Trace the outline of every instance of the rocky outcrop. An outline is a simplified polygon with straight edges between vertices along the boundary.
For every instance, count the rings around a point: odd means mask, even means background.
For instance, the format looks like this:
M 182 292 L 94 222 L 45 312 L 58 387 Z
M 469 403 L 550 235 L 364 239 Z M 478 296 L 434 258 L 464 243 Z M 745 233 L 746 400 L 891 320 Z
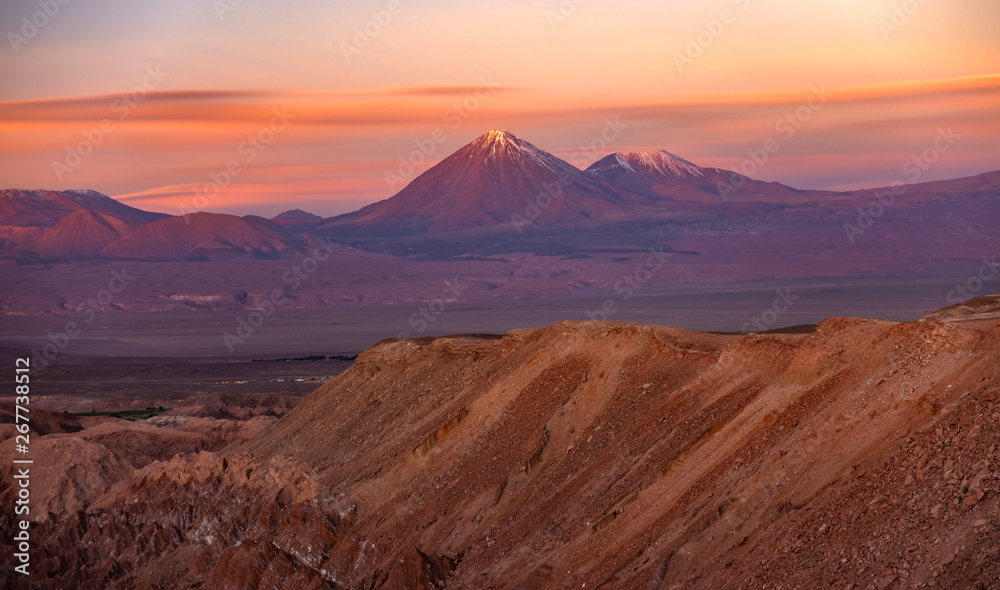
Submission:
M 960 322 L 969 320 L 974 321 L 980 321 L 991 319 L 1000 320 L 1000 295 L 992 295 L 964 301 L 936 311 L 924 317 L 923 320 L 930 321 Z
M 29 456 L 18 454 L 15 450 L 15 438 L 9 438 L 0 445 L 0 460 L 3 466 L 0 484 L 0 502 L 13 510 L 14 502 L 17 498 L 15 486 L 17 481 L 12 477 L 18 468 L 30 468 L 30 514 L 35 522 L 47 522 L 51 517 L 60 518 L 87 508 L 94 500 L 108 491 L 113 484 L 124 479 L 133 473 L 134 469 L 132 465 L 116 453 L 101 445 L 70 435 L 61 434 L 34 438 L 31 442 Z M 13 460 L 28 458 L 34 462 L 29 465 L 14 465 Z M 4 522 L 5 530 L 9 530 L 9 522 Z
M 381 342 L 261 435 L 219 452 L 183 455 L 138 469 L 97 496 L 84 510 L 54 516 L 34 529 L 41 540 L 33 588 L 536 588 L 911 587 L 989 587 L 1000 575 L 998 500 L 1000 488 L 1000 329 L 995 320 L 903 323 L 837 318 L 821 322 L 811 334 L 712 335 L 617 323 L 563 323 L 495 338 L 459 337 Z

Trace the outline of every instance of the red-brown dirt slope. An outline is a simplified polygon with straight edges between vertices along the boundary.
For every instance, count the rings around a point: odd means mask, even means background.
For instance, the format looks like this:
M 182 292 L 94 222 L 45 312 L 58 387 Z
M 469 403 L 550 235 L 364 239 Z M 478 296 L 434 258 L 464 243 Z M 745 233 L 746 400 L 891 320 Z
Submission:
M 837 588 L 994 587 L 1000 575 L 998 428 L 1000 421 L 1000 324 L 966 318 L 960 323 L 933 321 L 905 323 L 839 318 L 823 321 L 814 333 L 723 336 L 632 324 L 564 322 L 499 338 L 461 337 L 383 342 L 362 355 L 352 368 L 316 391 L 265 434 L 217 454 L 187 455 L 139 469 L 94 499 L 85 511 L 52 516 L 33 533 L 45 541 L 35 560 L 37 587 L 389 588 Z

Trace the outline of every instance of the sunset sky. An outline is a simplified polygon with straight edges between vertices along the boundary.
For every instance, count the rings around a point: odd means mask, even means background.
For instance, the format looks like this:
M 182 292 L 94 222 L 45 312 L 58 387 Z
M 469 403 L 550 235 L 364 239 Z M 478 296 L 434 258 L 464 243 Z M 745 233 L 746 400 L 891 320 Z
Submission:
M 196 209 L 268 216 L 296 206 L 327 217 L 394 195 L 400 185 L 489 129 L 503 128 L 581 167 L 613 151 L 662 148 L 702 165 L 733 169 L 750 166 L 754 177 L 802 188 L 880 187 L 900 179 L 905 162 L 932 146 L 941 128 L 960 137 L 920 180 L 952 178 L 1000 169 L 1000 4 L 994 0 L 701 0 L 651 1 L 571 0 L 310 1 L 214 0 L 57 2 L 47 15 L 37 0 L 12 0 L 0 4 L 0 23 L 6 44 L 0 51 L 0 184 L 2 188 L 95 189 L 137 207 L 175 214 Z M 749 160 L 772 137 L 779 147 L 762 162 Z

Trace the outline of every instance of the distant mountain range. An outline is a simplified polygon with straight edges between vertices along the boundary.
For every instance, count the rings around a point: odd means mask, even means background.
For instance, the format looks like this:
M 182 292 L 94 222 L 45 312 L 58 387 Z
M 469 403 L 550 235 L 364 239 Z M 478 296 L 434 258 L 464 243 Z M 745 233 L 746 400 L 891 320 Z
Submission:
M 721 206 L 730 196 L 722 186 L 733 186 L 737 200 L 788 198 L 817 193 L 796 190 L 777 183 L 759 182 L 725 170 L 699 167 L 665 151 L 615 153 L 603 158 L 584 171 L 505 131 L 494 130 L 484 134 L 428 170 L 391 198 L 350 213 L 312 224 L 309 229 L 325 234 L 344 236 L 391 236 L 443 232 L 501 225 L 520 227 L 529 224 L 549 225 L 602 219 L 606 221 L 632 219 L 666 218 L 679 212 L 692 210 L 691 204 Z
M 241 257 L 271 258 L 304 252 L 314 240 L 261 217 L 198 213 L 178 217 L 135 209 L 94 191 L 46 191 L 2 190 L 0 194 L 0 230 L 3 242 L 0 257 L 19 262 L 115 259 L 144 261 L 213 260 Z
M 106 212 L 132 225 L 139 225 L 167 217 L 165 214 L 148 212 L 128 206 L 95 191 L 87 190 L 70 190 L 61 192 L 42 190 L 27 191 L 21 190 L 0 190 L 0 224 L 8 226 L 29 227 L 51 227 L 75 211 L 85 210 Z
M 422 174 L 394 196 L 351 213 L 325 219 L 295 208 L 268 220 L 260 217 L 199 213 L 176 217 L 139 210 L 93 191 L 0 190 L 0 260 L 28 263 L 77 260 L 208 261 L 235 258 L 277 258 L 303 254 L 321 237 L 354 248 L 406 257 L 443 260 L 524 252 L 545 256 L 586 255 L 611 249 L 643 249 L 655 243 L 677 253 L 710 254 L 728 249 L 749 253 L 760 248 L 762 259 L 775 259 L 777 247 L 790 255 L 840 267 L 853 265 L 869 273 L 895 255 L 908 263 L 943 265 L 987 251 L 1000 226 L 1000 171 L 957 180 L 853 192 L 809 191 L 752 179 L 731 171 L 702 167 L 662 150 L 608 154 L 583 171 L 504 130 L 485 133 Z M 869 260 L 854 262 L 848 248 L 867 239 Z

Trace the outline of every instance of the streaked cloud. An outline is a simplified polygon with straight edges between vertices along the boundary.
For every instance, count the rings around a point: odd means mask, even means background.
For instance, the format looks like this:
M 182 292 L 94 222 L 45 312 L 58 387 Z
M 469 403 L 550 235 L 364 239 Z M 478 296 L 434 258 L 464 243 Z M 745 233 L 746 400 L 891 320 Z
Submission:
M 114 95 L 0 103 L 0 172 L 11 186 L 57 188 L 88 187 L 141 202 L 144 207 L 173 213 L 192 198 L 194 191 L 235 160 L 241 169 L 213 200 L 210 209 L 269 213 L 291 200 L 309 203 L 323 214 L 341 213 L 357 205 L 389 197 L 393 193 L 384 175 L 398 172 L 402 161 L 429 145 L 433 150 L 419 158 L 418 173 L 490 128 L 505 128 L 565 158 L 574 153 L 594 161 L 608 152 L 630 149 L 667 149 L 703 165 L 735 168 L 769 137 L 779 138 L 781 147 L 757 173 L 760 178 L 807 188 L 873 185 L 892 180 L 908 154 L 921 150 L 940 126 L 953 126 L 964 138 L 933 173 L 940 178 L 997 169 L 995 139 L 1000 133 L 1000 75 L 866 87 L 824 88 L 831 98 L 786 140 L 778 123 L 807 104 L 812 91 L 710 96 L 636 104 L 577 100 L 560 101 L 530 90 L 502 91 L 485 99 L 477 110 L 456 114 L 462 97 L 475 96 L 475 87 L 406 88 L 340 92 L 243 91 L 150 93 L 122 120 L 113 116 Z M 95 130 L 103 117 L 115 125 L 76 169 L 57 182 L 52 166 Z M 618 118 L 626 127 L 616 144 L 590 148 L 608 118 Z M 277 110 L 294 117 L 287 129 L 273 134 L 266 129 Z M 247 143 L 260 134 L 270 140 L 248 160 Z M 446 139 L 439 143 L 428 140 L 436 130 Z

